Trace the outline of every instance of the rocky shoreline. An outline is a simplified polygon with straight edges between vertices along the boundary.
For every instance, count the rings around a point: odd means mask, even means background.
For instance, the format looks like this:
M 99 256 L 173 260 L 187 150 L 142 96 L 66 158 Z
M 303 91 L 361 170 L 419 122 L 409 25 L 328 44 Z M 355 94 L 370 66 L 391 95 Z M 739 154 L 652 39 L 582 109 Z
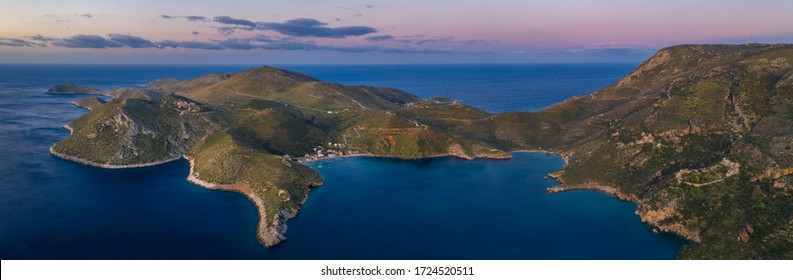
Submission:
M 485 154 L 481 154 L 474 157 L 461 156 L 456 154 L 447 153 L 420 157 L 389 156 L 385 156 L 377 155 L 369 153 L 359 153 L 361 154 L 346 155 L 330 157 L 325 157 L 302 162 L 303 163 L 312 162 L 316 162 L 334 159 L 345 158 L 363 157 L 367 157 L 389 159 L 411 160 L 415 160 L 437 158 L 450 157 L 468 160 L 479 159 L 510 159 L 511 157 L 489 156 Z
M 569 157 L 566 155 L 558 152 L 547 150 L 526 149 L 519 149 L 517 150 L 513 150 L 508 153 L 512 153 L 518 152 L 539 153 L 543 153 L 556 155 L 562 158 L 564 162 L 564 165 L 568 165 Z M 559 180 L 559 178 L 553 177 L 550 173 L 549 176 Z
M 282 208 L 274 218 L 272 227 L 267 227 L 265 207 L 264 203 L 260 197 L 247 185 L 226 185 L 213 183 L 202 180 L 193 175 L 193 168 L 194 164 L 193 160 L 187 157 L 177 157 L 172 159 L 144 164 L 120 165 L 115 165 L 98 163 L 86 160 L 56 152 L 51 145 L 49 149 L 50 154 L 59 158 L 70 161 L 89 166 L 108 169 L 118 169 L 135 168 L 155 166 L 184 158 L 190 162 L 190 171 L 186 181 L 210 190 L 229 191 L 240 193 L 250 200 L 254 205 L 257 210 L 259 218 L 257 229 L 257 238 L 261 244 L 267 247 L 271 247 L 281 242 L 287 238 L 284 235 L 287 230 L 286 222 L 297 215 L 297 210 L 289 211 Z M 318 186 L 318 182 L 311 185 Z M 305 203 L 305 200 L 299 204 Z
M 187 181 L 194 184 L 211 190 L 230 191 L 237 192 L 244 195 L 253 203 L 257 210 L 259 218 L 257 229 L 257 238 L 261 244 L 267 247 L 274 246 L 287 238 L 284 235 L 287 229 L 286 221 L 296 216 L 298 210 L 292 211 L 287 211 L 282 208 L 273 220 L 273 226 L 269 228 L 266 225 L 266 219 L 265 206 L 261 198 L 247 185 L 223 185 L 204 181 L 194 176 L 194 161 L 187 156 L 179 156 L 165 160 L 141 164 L 119 165 L 107 164 L 99 163 L 87 160 L 57 152 L 54 148 L 56 144 L 49 147 L 49 153 L 56 157 L 66 160 L 89 166 L 108 169 L 119 169 L 149 167 L 159 165 L 184 158 L 188 160 L 190 164 L 190 169 Z M 72 134 L 73 128 L 66 124 L 62 126 Z
M 600 192 L 614 196 L 621 200 L 636 203 L 637 207 L 635 214 L 640 218 L 641 222 L 650 226 L 655 233 L 661 232 L 670 233 L 689 241 L 698 243 L 702 241 L 699 233 L 690 231 L 681 224 L 677 223 L 663 223 L 667 218 L 673 216 L 675 212 L 675 206 L 670 206 L 660 210 L 655 210 L 645 209 L 643 201 L 637 196 L 633 194 L 625 194 L 615 187 L 592 183 L 569 186 L 565 186 L 563 180 L 564 171 L 561 170 L 550 174 L 548 176 L 555 179 L 562 184 L 546 189 L 549 194 L 578 190 L 591 190 Z
M 227 185 L 208 182 L 200 179 L 194 175 L 194 160 L 187 156 L 183 157 L 188 160 L 190 164 L 190 169 L 187 181 L 194 184 L 211 190 L 228 191 L 236 192 L 242 194 L 252 202 L 257 210 L 259 219 L 257 225 L 257 238 L 261 244 L 267 247 L 271 247 L 287 239 L 285 235 L 288 227 L 286 222 L 295 217 L 298 213 L 299 209 L 280 209 L 273 219 L 272 225 L 268 228 L 267 221 L 266 206 L 260 196 L 256 195 L 255 191 L 248 185 L 241 184 L 231 185 Z M 321 185 L 321 183 L 313 182 L 309 184 L 310 189 Z M 300 205 L 304 204 L 308 196 L 308 191 L 304 200 L 299 203 Z
M 257 240 L 265 246 L 270 247 L 286 238 L 282 234 L 277 234 L 279 230 L 268 231 L 266 228 L 266 215 L 264 201 L 258 196 L 254 192 L 248 185 L 226 185 L 208 182 L 200 179 L 194 175 L 194 161 L 191 157 L 184 156 L 190 162 L 190 170 L 186 181 L 210 190 L 229 191 L 240 193 L 253 203 L 257 211 L 259 219 L 257 226 Z M 285 233 L 285 228 L 283 230 Z
M 180 156 L 155 162 L 138 164 L 120 165 L 107 164 L 90 161 L 60 153 L 55 151 L 54 145 L 49 147 L 49 153 L 56 157 L 89 166 L 102 168 L 109 169 L 118 169 L 137 168 L 154 166 L 159 165 L 177 160 L 183 157 Z
M 100 163 L 95 162 L 87 160 L 57 152 L 54 148 L 56 144 L 52 144 L 48 149 L 49 153 L 54 156 L 66 160 L 71 161 L 85 165 L 95 167 L 109 169 L 116 169 L 137 168 L 154 166 L 174 161 L 182 158 L 182 156 L 178 156 L 168 159 L 147 163 L 135 164 L 123 165 L 119 165 Z M 73 128 L 67 124 L 62 127 L 70 131 L 70 136 L 73 132 Z
M 588 183 L 586 184 L 577 185 L 571 186 L 567 186 L 561 185 L 548 188 L 547 192 L 551 194 L 568 191 L 577 190 L 592 190 L 602 192 L 616 197 L 621 200 L 628 201 L 636 203 L 641 203 L 638 197 L 632 194 L 627 194 L 623 193 L 618 189 L 614 187 L 601 185 L 594 183 Z M 558 178 L 552 175 L 548 175 L 550 176 L 558 180 Z
M 639 206 L 635 213 L 640 217 L 642 223 L 646 223 L 652 226 L 654 232 L 664 232 L 674 234 L 687 240 L 693 242 L 698 243 L 702 241 L 701 237 L 699 232 L 693 232 L 689 230 L 682 224 L 678 222 L 664 223 L 664 221 L 676 214 L 676 203 L 671 203 L 663 208 L 657 210 L 645 209 L 644 204 L 639 204 Z

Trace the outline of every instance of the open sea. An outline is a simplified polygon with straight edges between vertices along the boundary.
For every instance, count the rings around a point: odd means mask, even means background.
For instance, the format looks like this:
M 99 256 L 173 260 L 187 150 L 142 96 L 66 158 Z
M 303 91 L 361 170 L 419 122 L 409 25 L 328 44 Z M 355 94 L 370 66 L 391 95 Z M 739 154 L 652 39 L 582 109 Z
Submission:
M 86 112 L 68 102 L 84 96 L 59 96 L 43 94 L 53 84 L 68 82 L 104 89 L 139 86 L 153 80 L 166 77 L 188 79 L 215 72 L 237 72 L 254 66 L 24 65 L 0 63 L 0 258 L 5 259 L 672 259 L 685 242 L 672 236 L 655 234 L 634 215 L 635 205 L 598 192 L 584 190 L 548 195 L 545 189 L 558 183 L 542 177 L 562 167 L 563 161 L 556 155 L 541 153 L 515 153 L 511 160 L 463 160 L 452 158 L 405 160 L 351 157 L 309 163 L 324 176 L 325 184 L 313 190 L 297 218 L 288 221 L 287 241 L 270 249 L 260 246 L 255 235 L 257 216 L 254 206 L 240 194 L 207 190 L 186 182 L 189 166 L 185 159 L 154 167 L 107 171 L 58 159 L 48 154 L 48 147 L 69 134 L 61 126 Z M 611 84 L 634 69 L 638 64 L 528 64 L 524 65 L 463 65 L 279 66 L 333 82 L 393 87 L 424 97 L 447 96 L 494 113 L 513 111 L 536 111 L 575 95 L 586 94 Z

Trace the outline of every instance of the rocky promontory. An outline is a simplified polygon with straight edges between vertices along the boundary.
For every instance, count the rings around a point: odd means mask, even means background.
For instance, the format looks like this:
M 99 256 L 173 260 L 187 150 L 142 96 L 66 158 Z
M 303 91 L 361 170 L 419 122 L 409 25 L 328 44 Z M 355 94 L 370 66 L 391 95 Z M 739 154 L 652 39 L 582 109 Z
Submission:
M 89 87 L 76 85 L 72 83 L 63 83 L 54 86 L 46 91 L 47 94 L 103 94 L 103 91 L 98 89 Z

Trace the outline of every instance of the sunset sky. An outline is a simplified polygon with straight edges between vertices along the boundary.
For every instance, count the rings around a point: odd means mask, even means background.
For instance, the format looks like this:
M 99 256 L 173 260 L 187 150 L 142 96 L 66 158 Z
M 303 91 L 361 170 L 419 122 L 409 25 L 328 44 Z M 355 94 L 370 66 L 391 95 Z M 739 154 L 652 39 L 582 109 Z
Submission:
M 124 1 L 33 1 L 2 0 L 0 7 L 0 63 L 103 63 L 280 64 L 481 63 L 568 62 L 604 62 L 641 61 L 663 46 L 681 44 L 720 43 L 793 43 L 793 2 L 781 0 L 632 1 L 628 0 L 594 1 L 441 0 L 437 1 L 319 1 L 315 0 L 229 1 Z

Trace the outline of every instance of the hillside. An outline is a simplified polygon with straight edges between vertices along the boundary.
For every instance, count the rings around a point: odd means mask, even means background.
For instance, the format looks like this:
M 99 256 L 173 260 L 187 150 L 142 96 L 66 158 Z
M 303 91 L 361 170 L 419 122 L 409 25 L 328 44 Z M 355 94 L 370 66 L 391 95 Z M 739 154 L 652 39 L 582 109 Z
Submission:
M 157 80 L 149 85 L 163 92 L 178 94 L 195 100 L 212 104 L 231 104 L 238 103 L 253 99 L 264 99 L 276 101 L 323 110 L 364 109 L 396 109 L 408 103 L 422 101 L 418 97 L 396 89 L 361 86 L 348 86 L 323 82 L 296 72 L 264 66 L 234 74 L 214 74 L 183 82 L 172 79 Z
M 106 103 L 107 102 L 102 99 L 98 97 L 94 96 L 92 97 L 87 97 L 72 101 L 72 104 L 76 105 L 76 106 L 84 108 L 90 110 L 97 108 Z
M 659 230 L 675 233 L 694 242 L 679 254 L 683 258 L 793 258 L 793 175 L 793 86 L 793 45 L 717 45 L 713 46 L 680 46 L 663 49 L 626 77 L 614 84 L 591 94 L 577 97 L 551 107 L 540 113 L 547 118 L 557 119 L 561 128 L 560 141 L 552 150 L 562 153 L 568 160 L 568 165 L 556 174 L 565 183 L 552 191 L 581 188 L 600 189 L 639 203 L 638 215 Z
M 91 111 L 66 125 L 72 133 L 65 139 L 53 145 L 50 150 L 57 156 L 87 164 L 107 168 L 118 168 L 144 166 L 158 164 L 179 158 L 201 138 L 217 129 L 224 122 L 215 116 L 210 109 L 183 97 L 168 95 L 153 101 L 135 98 L 117 98 L 105 103 L 94 101 L 89 103 L 84 99 L 78 100 L 77 104 L 85 104 Z
M 313 186 L 321 185 L 321 177 L 301 162 L 331 155 L 365 155 L 410 158 L 450 155 L 462 158 L 510 158 L 509 150 L 546 150 L 561 154 L 569 164 L 553 175 L 563 183 L 548 192 L 584 189 L 603 191 L 638 204 L 637 214 L 655 230 L 673 233 L 693 242 L 680 252 L 679 258 L 793 258 L 793 149 L 793 70 L 793 45 L 707 45 L 664 48 L 629 75 L 604 89 L 559 103 L 540 112 L 488 113 L 447 98 L 423 99 L 395 89 L 327 83 L 301 74 L 267 66 L 232 74 L 214 74 L 186 81 L 163 79 L 149 83 L 149 88 L 119 89 L 102 92 L 115 98 L 108 102 L 85 99 L 78 102 L 92 110 L 69 124 L 73 134 L 50 149 L 55 156 L 108 168 L 152 165 L 181 157 L 191 160 L 190 181 L 206 187 L 241 192 L 256 205 L 260 215 L 258 238 L 266 246 L 272 246 L 283 240 L 287 220 L 295 216 Z

